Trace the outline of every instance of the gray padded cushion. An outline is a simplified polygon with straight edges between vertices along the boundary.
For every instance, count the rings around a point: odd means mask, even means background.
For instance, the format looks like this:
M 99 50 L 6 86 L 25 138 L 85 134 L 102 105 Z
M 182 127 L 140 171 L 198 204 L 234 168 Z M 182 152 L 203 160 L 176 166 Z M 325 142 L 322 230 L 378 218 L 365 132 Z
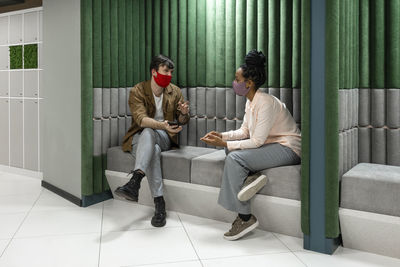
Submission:
M 215 152 L 205 155 L 200 156 L 192 159 L 191 168 L 191 183 L 204 185 L 216 187 L 220 187 L 221 185 L 223 169 L 224 169 L 225 159 L 226 155 L 224 150 L 220 150 Z
M 131 153 L 124 152 L 120 146 L 116 146 L 114 147 L 110 147 L 107 151 L 107 169 L 113 171 L 123 172 L 128 173 L 134 168 L 135 159 L 132 155 Z
M 186 182 L 190 182 L 191 164 L 191 160 L 196 157 L 207 154 L 217 151 L 216 149 L 207 148 L 190 146 L 181 146 L 180 149 L 162 152 L 162 164 L 163 178 L 173 180 Z
M 161 155 L 163 178 L 173 180 L 185 182 L 190 182 L 191 162 L 192 158 L 218 151 L 214 149 L 186 146 L 181 146 L 181 148 L 176 150 L 171 150 L 162 152 Z M 107 169 L 109 170 L 129 173 L 134 167 L 135 159 L 131 153 L 122 151 L 120 145 L 115 147 L 112 147 L 107 150 Z
M 260 172 L 267 176 L 268 180 L 267 185 L 261 189 L 260 194 L 268 195 L 278 197 L 287 198 L 296 200 L 300 200 L 301 176 L 301 165 L 292 165 L 288 166 L 285 166 L 267 169 Z
M 300 173 L 301 165 L 294 165 L 290 166 L 286 166 L 267 169 L 262 171 L 263 174 L 267 175 L 268 179 L 267 185 L 259 192 L 261 194 L 291 199 L 300 200 L 300 185 L 301 177 Z M 222 177 L 226 155 L 224 150 L 220 150 L 213 153 L 197 157 L 192 160 L 191 181 L 192 183 L 210 186 L 219 187 L 221 186 Z
M 400 216 L 400 205 L 396 205 L 400 202 L 400 167 L 391 166 L 366 163 L 360 163 L 343 175 L 341 189 L 341 207 L 346 208 L 395 216 Z

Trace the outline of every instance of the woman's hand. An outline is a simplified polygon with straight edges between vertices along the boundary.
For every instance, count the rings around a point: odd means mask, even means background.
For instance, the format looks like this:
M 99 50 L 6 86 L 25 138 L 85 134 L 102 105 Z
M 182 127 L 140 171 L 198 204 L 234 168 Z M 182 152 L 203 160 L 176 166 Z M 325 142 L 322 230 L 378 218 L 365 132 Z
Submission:
M 220 133 L 213 131 L 208 133 L 203 137 L 199 139 L 207 144 L 212 146 L 227 147 L 227 145 L 226 141 L 222 140 L 222 136 L 221 133 Z
M 212 131 L 208 133 L 203 137 L 209 137 L 211 135 L 216 136 L 220 138 L 222 138 L 222 134 L 218 132 L 214 131 Z

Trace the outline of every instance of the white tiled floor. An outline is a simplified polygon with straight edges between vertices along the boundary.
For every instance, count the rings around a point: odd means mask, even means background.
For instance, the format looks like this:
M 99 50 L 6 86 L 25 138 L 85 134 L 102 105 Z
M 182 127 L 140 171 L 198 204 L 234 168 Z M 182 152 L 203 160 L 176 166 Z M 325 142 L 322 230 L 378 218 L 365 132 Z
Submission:
M 222 235 L 229 228 L 230 224 L 169 211 L 166 228 L 154 228 L 149 224 L 153 213 L 153 208 L 125 202 L 111 200 L 86 208 L 80 208 L 47 190 L 41 188 L 39 180 L 22 176 L 0 173 L 0 267 L 28 266 L 53 267 L 58 266 L 75 267 L 102 266 L 106 267 L 119 266 L 164 266 L 169 267 L 238 266 L 331 267 L 357 267 L 400 266 L 400 260 L 349 249 L 340 248 L 331 256 L 303 250 L 301 239 L 274 233 L 257 230 L 240 240 L 232 242 L 223 239 Z

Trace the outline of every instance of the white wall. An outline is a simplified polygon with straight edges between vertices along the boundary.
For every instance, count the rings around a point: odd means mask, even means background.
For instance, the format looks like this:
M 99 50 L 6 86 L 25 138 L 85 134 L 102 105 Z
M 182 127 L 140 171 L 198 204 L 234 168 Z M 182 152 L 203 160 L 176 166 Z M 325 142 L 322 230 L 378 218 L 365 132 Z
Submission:
M 80 0 L 43 0 L 43 68 L 45 74 L 43 78 L 43 93 L 45 100 L 44 106 L 41 110 L 43 119 L 42 130 L 43 180 L 69 193 L 81 198 L 81 92 L 80 63 Z
M 42 48 L 42 7 L 0 14 L 0 166 L 2 170 L 7 170 L 11 168 L 21 168 L 32 171 L 33 176 L 40 176 L 41 167 L 40 156 L 40 134 L 39 123 L 41 119 L 39 115 L 40 107 L 43 101 L 41 94 L 42 80 L 42 64 L 41 60 Z M 9 46 L 28 44 L 38 44 L 38 69 L 20 69 L 10 70 L 9 53 Z

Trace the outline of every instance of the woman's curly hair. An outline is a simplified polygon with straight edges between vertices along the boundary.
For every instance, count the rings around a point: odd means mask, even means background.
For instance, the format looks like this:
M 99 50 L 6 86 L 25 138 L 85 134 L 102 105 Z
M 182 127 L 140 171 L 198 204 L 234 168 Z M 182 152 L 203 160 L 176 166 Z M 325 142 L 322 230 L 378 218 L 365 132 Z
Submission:
M 255 83 L 256 90 L 262 85 L 265 83 L 266 79 L 265 64 L 266 60 L 264 54 L 260 51 L 255 50 L 257 49 L 252 49 L 245 57 L 245 63 L 240 66 L 241 70 L 242 68 L 244 78 L 251 80 Z

